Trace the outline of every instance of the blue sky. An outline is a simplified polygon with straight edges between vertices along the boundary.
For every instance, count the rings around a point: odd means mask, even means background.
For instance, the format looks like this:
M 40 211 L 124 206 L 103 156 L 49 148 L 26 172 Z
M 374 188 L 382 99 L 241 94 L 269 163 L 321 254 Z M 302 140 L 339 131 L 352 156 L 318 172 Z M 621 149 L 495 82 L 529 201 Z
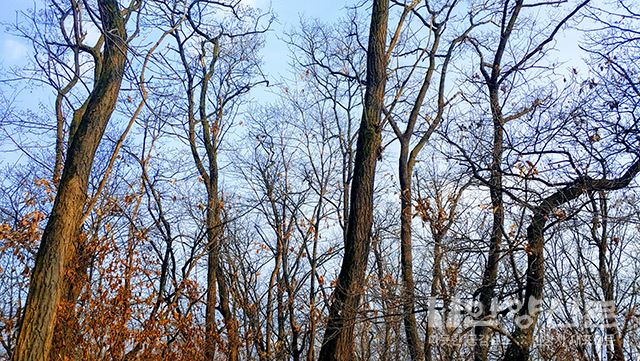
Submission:
M 327 0 L 317 1 L 275 0 L 242 0 L 245 4 L 264 9 L 271 9 L 277 18 L 266 38 L 266 43 L 262 52 L 263 62 L 263 69 L 271 84 L 277 84 L 281 79 L 289 77 L 290 54 L 287 45 L 280 39 L 285 31 L 289 31 L 299 26 L 301 17 L 310 18 L 317 18 L 323 21 L 331 22 L 335 21 L 346 14 L 346 6 L 353 1 Z M 12 34 L 10 30 L 10 24 L 15 24 L 18 12 L 45 6 L 47 0 L 0 0 L 2 7 L 0 15 L 0 70 L 4 70 L 0 79 L 6 79 L 11 76 L 5 71 L 13 67 L 21 67 L 27 63 L 31 55 L 31 47 L 28 41 Z M 13 105 L 22 109 L 34 109 L 38 107 L 40 102 L 47 109 L 53 109 L 53 90 L 46 87 L 33 87 L 26 83 L 20 83 L 11 83 L 10 87 L 4 86 L 4 90 L 8 96 L 15 100 Z M 253 93 L 254 99 L 264 102 L 273 99 L 272 90 L 263 87 L 255 89 Z
M 0 13 L 0 21 L 3 25 L 0 34 L 0 64 L 7 66 L 11 66 L 16 65 L 25 60 L 28 55 L 28 47 L 24 41 L 8 33 L 6 24 L 15 22 L 17 11 L 26 9 L 30 2 L 17 0 L 2 0 L 2 10 Z
M 288 63 L 288 49 L 276 36 L 285 30 L 289 30 L 298 25 L 300 17 L 318 18 L 329 21 L 339 18 L 341 14 L 345 14 L 345 7 L 348 2 L 335 0 L 310 1 L 282 0 L 242 0 L 248 4 L 265 9 L 272 8 L 278 19 L 267 39 L 267 43 L 264 52 L 265 70 L 272 76 L 278 75 L 272 73 L 286 73 Z M 7 27 L 3 25 L 0 35 L 0 64 L 6 67 L 16 66 L 24 62 L 29 55 L 29 45 L 23 40 L 7 32 Z M 12 0 L 2 0 L 2 10 L 0 14 L 0 22 L 4 24 L 15 22 L 17 11 L 25 10 L 36 6 L 41 8 L 46 1 Z
M 299 25 L 300 17 L 313 18 L 318 18 L 324 21 L 331 22 L 335 21 L 346 14 L 345 7 L 354 1 L 326 0 L 315 1 L 293 0 L 243 0 L 246 4 L 265 9 L 271 8 L 277 17 L 277 22 L 273 26 L 267 37 L 267 42 L 263 54 L 265 71 L 272 80 L 287 75 L 289 62 L 289 48 L 277 37 Z M 24 64 L 29 55 L 29 43 L 7 32 L 7 26 L 2 26 L 0 33 L 0 66 L 9 67 Z M 46 0 L 1 0 L 3 9 L 0 13 L 0 22 L 4 24 L 15 22 L 17 11 L 44 6 Z M 570 60 L 579 51 L 575 34 L 565 34 L 558 36 L 557 56 L 564 60 Z
M 282 78 L 290 78 L 289 68 L 290 60 L 289 50 L 285 43 L 279 38 L 287 31 L 298 28 L 301 17 L 310 18 L 317 18 L 328 23 L 337 21 L 347 14 L 346 6 L 352 4 L 356 0 L 325 0 L 315 1 L 293 0 L 241 0 L 248 5 L 265 9 L 271 8 L 277 18 L 266 38 L 266 45 L 262 52 L 264 70 L 272 85 Z M 0 32 L 0 67 L 8 68 L 25 64 L 30 55 L 30 46 L 28 42 L 8 32 L 7 26 L 2 26 Z M 557 39 L 556 51 L 552 55 L 564 63 L 564 67 L 575 67 L 579 69 L 583 67 L 583 63 L 579 60 L 578 37 L 576 32 L 561 32 Z M 46 2 L 45 0 L 0 0 L 4 8 L 0 13 L 0 22 L 4 24 L 16 22 L 16 11 L 23 11 L 35 7 L 42 8 Z M 29 89 L 28 95 L 22 94 L 18 99 L 17 107 L 24 107 L 35 108 L 39 99 L 46 105 L 52 102 L 52 92 L 44 88 Z M 271 93 L 269 89 L 261 88 L 254 91 L 254 98 L 268 101 Z
M 289 50 L 285 43 L 279 39 L 285 32 L 298 27 L 301 17 L 310 18 L 318 18 L 323 21 L 332 22 L 347 14 L 345 7 L 352 1 L 327 0 L 317 1 L 275 0 L 242 0 L 245 4 L 264 9 L 271 9 L 277 18 L 266 38 L 266 44 L 262 52 L 264 71 L 272 85 L 284 77 L 288 77 L 290 60 Z M 0 0 L 1 7 L 0 16 L 0 70 L 4 70 L 0 79 L 10 78 L 10 74 L 5 71 L 11 68 L 24 66 L 32 55 L 29 42 L 12 34 L 10 25 L 15 24 L 18 12 L 46 6 L 46 0 Z M 35 86 L 24 82 L 2 84 L 3 90 L 7 96 L 13 99 L 13 105 L 18 109 L 36 109 L 41 106 L 45 109 L 53 109 L 54 94 L 52 88 Z M 11 144 L 3 144 L 0 148 L 0 164 L 2 159 L 14 161 L 14 157 L 22 158 Z M 271 90 L 264 88 L 254 90 L 253 97 L 260 103 L 267 102 L 274 98 Z
M 300 17 L 317 18 L 329 22 L 335 21 L 346 14 L 345 7 L 354 1 L 326 0 L 315 1 L 293 0 L 242 0 L 247 4 L 264 9 L 271 8 L 277 16 L 277 22 L 272 26 L 272 30 L 267 38 L 267 43 L 263 53 L 265 69 L 269 76 L 276 77 L 280 74 L 286 75 L 289 62 L 289 49 L 277 38 L 286 30 L 290 30 L 299 25 Z M 29 55 L 29 45 L 22 39 L 16 37 L 7 32 L 7 26 L 2 26 L 0 33 L 0 65 L 7 67 L 18 65 L 24 62 Z M 45 5 L 45 0 L 1 0 L 2 8 L 0 15 L 0 22 L 4 24 L 15 22 L 17 11 L 25 10 L 34 6 L 41 7 Z M 576 36 L 562 34 L 558 39 L 558 48 L 562 51 L 561 58 L 571 58 L 578 50 L 576 44 Z
M 314 0 L 307 1 L 303 0 L 298 1 L 294 0 L 244 0 L 247 4 L 264 9 L 271 8 L 277 17 L 276 23 L 273 24 L 272 29 L 267 36 L 265 47 L 263 50 L 264 70 L 266 74 L 272 82 L 289 75 L 290 54 L 290 50 L 281 39 L 285 33 L 299 26 L 301 17 L 311 19 L 316 18 L 329 23 L 334 21 L 346 15 L 346 7 L 352 1 L 328 0 L 322 0 L 318 1 Z M 256 95 L 265 96 L 265 89 L 259 89 Z

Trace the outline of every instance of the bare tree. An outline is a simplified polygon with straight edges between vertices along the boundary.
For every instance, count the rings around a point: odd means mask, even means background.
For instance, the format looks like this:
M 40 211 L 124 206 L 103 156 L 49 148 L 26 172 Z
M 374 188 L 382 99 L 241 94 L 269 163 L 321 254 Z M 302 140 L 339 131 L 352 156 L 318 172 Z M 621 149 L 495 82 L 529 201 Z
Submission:
M 107 0 L 97 2 L 103 31 L 105 35 L 104 58 L 100 75 L 96 80 L 94 89 L 89 98 L 86 109 L 75 133 L 68 152 L 55 203 L 43 235 L 31 281 L 24 315 L 21 324 L 19 336 L 13 356 L 13 360 L 37 360 L 48 359 L 53 337 L 53 332 L 58 306 L 61 300 L 65 274 L 70 258 L 73 240 L 78 236 L 87 192 L 87 183 L 96 150 L 115 105 L 120 88 L 126 60 L 126 43 L 127 37 L 124 17 L 116 1 Z
M 322 347 L 319 356 L 319 360 L 347 360 L 352 358 L 354 324 L 362 290 L 370 245 L 370 235 L 372 220 L 374 175 L 381 141 L 382 122 L 381 117 L 386 81 L 386 50 L 386 38 L 389 7 L 389 2 L 385 0 L 377 0 L 373 2 L 367 59 L 367 88 L 362 119 L 359 132 L 351 192 L 349 219 L 345 241 L 344 257 L 333 298 Z

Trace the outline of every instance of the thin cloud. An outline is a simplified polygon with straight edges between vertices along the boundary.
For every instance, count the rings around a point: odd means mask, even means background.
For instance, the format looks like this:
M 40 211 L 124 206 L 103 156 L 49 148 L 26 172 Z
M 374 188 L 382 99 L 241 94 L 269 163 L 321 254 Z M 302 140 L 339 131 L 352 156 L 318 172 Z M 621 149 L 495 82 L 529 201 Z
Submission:
M 26 45 L 19 41 L 13 38 L 6 38 L 1 40 L 1 46 L 2 52 L 0 56 L 4 63 L 8 65 L 12 65 L 27 61 L 28 55 L 28 49 Z

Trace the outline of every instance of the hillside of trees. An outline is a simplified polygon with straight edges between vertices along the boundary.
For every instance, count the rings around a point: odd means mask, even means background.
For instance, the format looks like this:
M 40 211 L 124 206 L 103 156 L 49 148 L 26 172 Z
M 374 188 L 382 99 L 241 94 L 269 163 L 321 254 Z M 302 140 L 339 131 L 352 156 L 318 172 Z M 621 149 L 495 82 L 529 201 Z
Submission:
M 0 360 L 22 361 L 113 360 L 345 361 L 640 360 L 640 43 L 640 3 L 634 0 L 365 0 L 344 3 L 338 18 L 304 16 L 284 23 L 266 1 L 226 0 L 38 0 L 2 28 L 30 48 L 19 65 L 0 65 Z M 288 48 L 287 63 L 269 64 L 265 52 Z

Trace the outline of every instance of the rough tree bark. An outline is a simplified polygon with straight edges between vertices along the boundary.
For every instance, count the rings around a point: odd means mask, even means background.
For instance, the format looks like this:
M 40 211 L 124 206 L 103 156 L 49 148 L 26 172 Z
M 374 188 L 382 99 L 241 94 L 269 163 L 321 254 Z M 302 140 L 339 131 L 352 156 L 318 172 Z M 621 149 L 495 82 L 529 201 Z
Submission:
M 71 268 L 67 271 L 62 293 L 62 303 L 64 311 L 57 314 L 52 347 L 50 354 L 51 360 L 65 360 L 73 357 L 73 353 L 78 340 L 77 332 L 78 326 L 75 306 L 87 278 L 87 271 L 91 264 L 92 256 L 84 245 L 85 240 L 81 237 L 73 240 L 74 244 L 70 260 Z M 64 153 L 69 150 L 64 148 L 64 119 L 61 106 L 64 96 L 78 80 L 74 78 L 65 89 L 64 93 L 59 93 L 56 99 L 57 133 L 56 144 L 56 158 L 53 179 L 55 185 L 59 183 L 63 168 Z M 73 112 L 71 127 L 67 142 L 68 146 L 72 145 L 73 136 L 87 108 L 89 96 L 79 109 Z M 103 58 L 100 51 L 104 37 L 101 36 L 92 50 L 93 60 L 95 65 L 94 74 L 94 79 L 99 79 Z M 74 31 L 79 31 L 79 27 L 75 27 Z M 78 6 L 74 1 L 73 5 Z
M 70 257 L 74 252 L 73 240 L 79 236 L 84 207 L 87 196 L 88 181 L 96 151 L 115 106 L 119 92 L 124 71 L 127 54 L 125 21 L 119 7 L 117 0 L 98 0 L 98 7 L 105 40 L 102 70 L 88 101 L 86 110 L 70 145 L 55 202 L 41 241 L 31 279 L 29 292 L 17 342 L 13 357 L 14 361 L 38 360 L 49 360 L 56 317 L 65 285 L 65 273 L 69 266 Z
M 367 83 L 364 108 L 358 135 L 351 193 L 350 209 L 347 233 L 345 240 L 344 256 L 333 297 L 323 343 L 320 351 L 319 360 L 327 361 L 334 360 L 346 361 L 353 360 L 354 325 L 358 307 L 363 288 L 370 244 L 370 233 L 373 220 L 373 196 L 375 171 L 381 145 L 381 114 L 384 98 L 386 79 L 386 68 L 387 64 L 385 55 L 389 5 L 389 0 L 374 0 L 370 27 L 367 60 Z

